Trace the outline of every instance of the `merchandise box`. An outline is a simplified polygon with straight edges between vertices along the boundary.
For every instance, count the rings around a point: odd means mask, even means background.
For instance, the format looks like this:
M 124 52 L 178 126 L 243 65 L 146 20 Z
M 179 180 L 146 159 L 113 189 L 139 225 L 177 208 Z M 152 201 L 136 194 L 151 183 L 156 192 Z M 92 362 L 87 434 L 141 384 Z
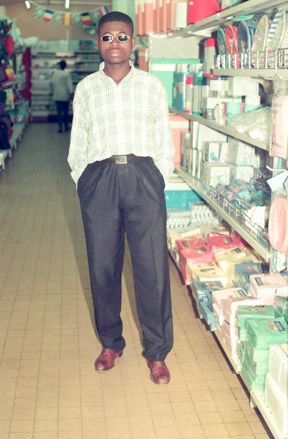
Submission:
M 150 72 L 160 79 L 167 92 L 168 98 L 168 103 L 171 108 L 173 104 L 173 87 L 174 73 L 176 69 L 177 64 L 185 64 L 183 65 L 198 64 L 200 59 L 196 58 L 192 58 L 188 59 L 184 58 L 154 58 L 151 59 L 149 68 Z M 193 47 L 191 49 L 192 54 L 193 56 Z

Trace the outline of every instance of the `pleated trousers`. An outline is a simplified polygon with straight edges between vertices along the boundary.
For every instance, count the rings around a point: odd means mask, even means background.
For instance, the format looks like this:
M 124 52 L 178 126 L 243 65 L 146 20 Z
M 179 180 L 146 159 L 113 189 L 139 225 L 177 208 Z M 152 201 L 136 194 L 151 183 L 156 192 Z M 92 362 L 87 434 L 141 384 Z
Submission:
M 126 233 L 132 264 L 137 312 L 142 332 L 143 355 L 146 359 L 163 361 L 173 345 L 173 332 L 166 227 L 166 212 L 164 192 L 164 181 L 162 175 L 150 157 L 135 157 L 133 161 L 126 164 L 118 164 L 102 161 L 92 163 L 87 166 L 79 179 L 77 188 L 79 196 L 86 242 L 91 286 L 97 331 L 103 347 L 119 350 L 125 348 L 125 340 L 122 333 L 123 325 L 120 314 L 122 289 L 121 284 Z

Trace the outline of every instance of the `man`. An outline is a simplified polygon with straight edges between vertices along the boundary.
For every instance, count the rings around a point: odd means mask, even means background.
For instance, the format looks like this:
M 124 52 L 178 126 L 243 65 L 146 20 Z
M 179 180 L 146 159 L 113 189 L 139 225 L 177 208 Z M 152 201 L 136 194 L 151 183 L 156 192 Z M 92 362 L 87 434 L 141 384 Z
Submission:
M 70 101 L 73 91 L 73 86 L 72 79 L 70 73 L 66 70 L 67 64 L 65 60 L 61 60 L 58 64 L 59 70 L 54 71 L 51 80 L 51 84 L 52 88 L 53 98 L 55 102 L 57 113 L 58 131 L 60 134 L 63 130 L 63 123 L 66 132 L 69 128 L 69 105 Z
M 172 347 L 173 339 L 166 228 L 166 215 L 164 191 L 164 178 L 171 170 L 172 144 L 169 123 L 166 91 L 156 77 L 135 68 L 129 59 L 134 44 L 132 20 L 128 15 L 114 11 L 100 18 L 98 30 L 98 44 L 100 53 L 104 61 L 98 71 L 85 78 L 77 85 L 73 104 L 74 112 L 68 161 L 72 170 L 71 175 L 77 185 L 81 208 L 86 240 L 91 285 L 97 330 L 103 349 L 95 364 L 96 370 L 107 370 L 113 367 L 116 359 L 122 355 L 125 346 L 120 315 L 121 307 L 121 280 L 124 252 L 124 233 L 126 233 L 132 262 L 137 309 L 143 337 L 143 353 L 149 368 L 152 381 L 156 383 L 169 383 L 170 374 L 164 360 Z

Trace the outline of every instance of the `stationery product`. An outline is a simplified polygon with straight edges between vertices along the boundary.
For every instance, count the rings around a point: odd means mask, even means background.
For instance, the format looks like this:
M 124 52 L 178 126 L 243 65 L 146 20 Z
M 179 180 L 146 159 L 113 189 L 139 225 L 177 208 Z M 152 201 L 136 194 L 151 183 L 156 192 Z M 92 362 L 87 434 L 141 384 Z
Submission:
M 218 281 L 222 283 L 226 287 L 228 286 L 230 281 L 221 270 L 217 265 L 211 262 L 209 263 L 193 264 L 188 260 L 188 269 L 190 273 L 193 280 L 203 282 L 214 281 Z
M 230 167 L 228 164 L 218 163 L 203 162 L 203 177 L 205 183 L 205 187 L 209 188 L 211 186 L 215 187 L 220 184 L 229 184 L 230 180 Z
M 271 24 L 267 38 L 266 44 L 266 48 L 267 48 L 275 50 L 279 48 L 281 48 L 283 39 L 284 39 L 286 33 L 287 19 L 287 14 L 285 10 L 283 9 L 279 9 L 274 16 Z
M 268 369 L 270 374 L 278 385 L 284 394 L 287 394 L 288 390 L 288 347 L 287 343 L 282 345 L 271 345 L 269 348 L 268 365 Z
M 255 274 L 250 277 L 251 290 L 251 294 L 255 297 L 259 298 L 263 300 L 268 304 L 274 304 L 276 294 L 287 294 L 288 290 L 288 276 L 283 276 L 279 273 L 273 273 L 269 274 Z
M 236 180 L 236 179 L 241 180 L 249 183 L 255 174 L 255 170 L 253 166 L 245 165 L 247 166 L 242 166 L 231 164 L 230 167 L 230 178 L 232 182 Z
M 220 27 L 217 32 L 217 42 L 218 54 L 221 55 L 225 55 L 227 51 L 226 42 L 225 29 L 222 27 Z
M 235 279 L 236 283 L 240 286 L 246 291 L 250 292 L 250 276 L 254 274 L 258 274 L 263 272 L 261 263 L 255 262 L 241 262 L 243 263 L 236 264 L 235 267 Z
M 251 50 L 253 52 L 258 52 L 263 51 L 266 46 L 266 43 L 269 31 L 269 19 L 268 15 L 264 14 L 263 14 L 261 18 L 259 19 L 254 35 Z
M 235 264 L 242 262 L 258 262 L 258 260 L 252 252 L 246 248 L 238 246 L 228 249 L 218 249 L 214 251 L 214 257 L 218 266 L 226 273 L 233 277 L 234 277 L 235 273 Z
M 285 319 L 286 323 L 288 323 L 288 298 L 286 294 L 286 297 L 281 295 L 276 294 L 275 299 L 275 307 L 278 313 Z
M 226 46 L 226 50 L 228 54 L 233 56 L 238 54 L 238 30 L 237 26 L 232 24 L 229 24 L 225 26 L 225 34 Z
M 281 438 L 288 438 L 288 414 L 287 401 L 288 397 L 287 392 L 287 384 L 284 388 L 279 386 L 279 385 L 269 371 L 266 376 L 264 393 L 265 401 L 273 418 L 273 420 L 277 426 Z
M 216 38 L 207 38 L 204 42 L 204 71 L 207 72 L 213 70 L 215 64 L 216 48 L 217 42 Z
M 280 317 L 273 320 L 259 320 L 253 320 L 249 319 L 246 325 L 247 335 L 253 347 L 261 349 L 268 349 L 270 345 L 275 344 L 282 344 L 287 342 L 287 333 L 288 329 L 287 324 L 283 318 Z
M 205 320 L 209 327 L 211 331 L 214 331 L 218 326 L 218 321 L 213 309 L 212 304 L 207 303 L 203 301 L 197 301 L 197 307 L 200 317 L 201 318 Z

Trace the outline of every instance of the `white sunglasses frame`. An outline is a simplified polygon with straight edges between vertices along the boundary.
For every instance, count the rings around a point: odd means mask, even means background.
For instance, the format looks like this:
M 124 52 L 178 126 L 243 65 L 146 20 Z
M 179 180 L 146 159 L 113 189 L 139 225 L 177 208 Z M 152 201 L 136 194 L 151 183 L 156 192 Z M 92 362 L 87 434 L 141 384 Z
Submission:
M 125 43 L 129 41 L 132 37 L 124 33 L 121 33 L 116 36 L 114 36 L 108 33 L 105 34 L 99 38 L 104 44 L 109 44 L 113 43 L 115 39 L 120 43 Z M 106 36 L 108 36 L 112 38 L 110 41 L 105 41 L 102 39 Z M 119 36 L 120 37 L 123 36 L 127 37 L 127 39 L 123 41 L 119 40 Z

